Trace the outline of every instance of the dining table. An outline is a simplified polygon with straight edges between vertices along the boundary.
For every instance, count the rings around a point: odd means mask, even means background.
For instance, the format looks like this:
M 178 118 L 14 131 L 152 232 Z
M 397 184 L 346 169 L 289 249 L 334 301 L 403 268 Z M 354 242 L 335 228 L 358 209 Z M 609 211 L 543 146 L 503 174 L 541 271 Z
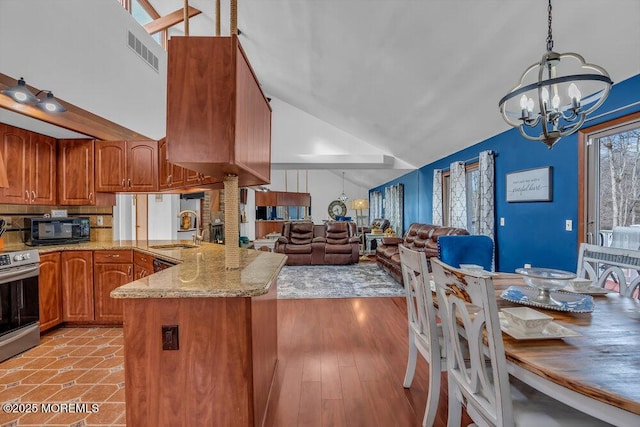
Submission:
M 554 339 L 517 339 L 503 332 L 504 349 L 510 374 L 553 398 L 590 415 L 617 426 L 640 427 L 640 301 L 625 297 L 615 292 L 593 296 L 595 305 L 592 312 L 582 313 L 559 311 L 537 307 L 533 308 L 553 317 L 554 322 L 578 334 Z M 510 286 L 525 286 L 519 275 L 494 273 L 493 280 L 499 309 L 522 305 L 500 298 L 501 293 Z

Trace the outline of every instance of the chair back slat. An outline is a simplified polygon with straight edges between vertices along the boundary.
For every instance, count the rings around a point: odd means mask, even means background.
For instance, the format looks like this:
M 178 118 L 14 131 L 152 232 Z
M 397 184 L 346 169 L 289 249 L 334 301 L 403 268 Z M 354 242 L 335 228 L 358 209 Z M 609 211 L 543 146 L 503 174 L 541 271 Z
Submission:
M 437 259 L 431 259 L 431 265 L 437 292 L 439 313 L 442 320 L 447 350 L 448 374 L 450 388 L 449 393 L 459 393 L 467 403 L 467 410 L 476 421 L 480 416 L 487 425 L 502 426 L 514 426 L 510 386 L 493 282 L 490 277 L 460 270 L 452 267 Z
M 613 284 L 617 287 L 620 294 L 631 298 L 639 299 L 640 285 L 640 251 L 629 249 L 606 247 L 583 243 L 580 245 L 577 269 L 577 276 L 581 278 L 587 278 L 593 281 L 595 286 L 606 288 L 609 283 Z

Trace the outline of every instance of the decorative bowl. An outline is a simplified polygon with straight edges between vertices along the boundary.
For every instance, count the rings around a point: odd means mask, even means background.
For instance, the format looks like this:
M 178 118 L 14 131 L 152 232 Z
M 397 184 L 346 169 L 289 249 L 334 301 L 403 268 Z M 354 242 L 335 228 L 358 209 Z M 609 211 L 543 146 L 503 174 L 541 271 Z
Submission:
M 516 307 L 514 308 L 504 308 L 502 311 L 510 324 L 514 327 L 526 333 L 536 333 L 542 331 L 553 319 L 553 317 L 527 307 Z
M 563 304 L 553 299 L 550 295 L 551 291 L 564 288 L 570 283 L 570 280 L 576 278 L 576 274 L 571 272 L 560 270 L 544 268 L 537 268 L 522 268 L 516 269 L 516 272 L 523 276 L 523 279 L 528 286 L 538 289 L 538 295 L 534 300 L 539 303 L 547 305 L 561 305 Z

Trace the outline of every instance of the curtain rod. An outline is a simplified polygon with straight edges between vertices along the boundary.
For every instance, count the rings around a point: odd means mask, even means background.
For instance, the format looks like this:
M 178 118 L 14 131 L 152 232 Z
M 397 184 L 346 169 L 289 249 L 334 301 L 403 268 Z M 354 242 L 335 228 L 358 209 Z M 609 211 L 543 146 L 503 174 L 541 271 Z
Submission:
M 596 116 L 589 117 L 589 118 L 585 120 L 585 124 L 592 121 L 621 111 L 640 105 L 640 101 L 636 102 L 632 103 L 601 114 Z
M 463 161 L 459 161 L 457 162 L 461 162 L 465 164 L 465 166 L 469 163 L 471 163 L 479 161 L 479 156 L 475 156 L 475 157 Z M 445 172 L 450 171 L 450 167 L 445 167 L 447 168 L 438 169 L 441 170 L 443 172 Z M 490 153 L 489 154 L 494 154 L 496 153 L 492 150 L 486 150 Z

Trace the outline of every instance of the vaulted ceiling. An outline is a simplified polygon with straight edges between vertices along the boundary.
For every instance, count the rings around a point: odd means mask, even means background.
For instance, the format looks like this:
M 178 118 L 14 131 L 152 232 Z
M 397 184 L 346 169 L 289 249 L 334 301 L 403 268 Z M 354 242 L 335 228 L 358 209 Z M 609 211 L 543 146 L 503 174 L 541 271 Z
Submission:
M 515 84 L 525 68 L 540 59 L 546 48 L 547 26 L 547 1 L 541 0 L 238 0 L 238 26 L 241 31 L 241 42 L 266 93 L 317 117 L 416 167 L 422 166 L 508 129 L 498 112 L 497 101 Z M 556 52 L 580 52 L 587 61 L 603 66 L 617 83 L 640 72 L 640 0 L 556 0 L 553 5 L 553 32 Z M 203 12 L 190 20 L 190 35 L 214 35 L 215 0 L 193 0 L 189 3 Z M 407 171 L 359 171 L 364 181 L 377 185 Z M 150 0 L 161 16 L 183 7 L 183 0 Z M 222 0 L 222 34 L 229 34 L 229 3 Z M 178 23 L 169 34 L 182 35 L 183 25 Z

